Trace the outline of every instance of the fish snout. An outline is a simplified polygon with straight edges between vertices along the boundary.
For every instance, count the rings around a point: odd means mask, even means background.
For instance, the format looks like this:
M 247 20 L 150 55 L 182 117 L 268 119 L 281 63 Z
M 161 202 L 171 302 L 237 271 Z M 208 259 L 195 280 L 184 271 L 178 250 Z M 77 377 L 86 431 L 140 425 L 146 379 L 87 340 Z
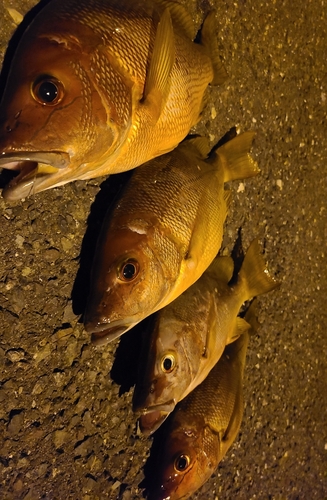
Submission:
M 152 396 L 155 392 L 155 388 L 158 380 L 154 379 L 149 383 L 144 382 L 140 384 L 136 384 L 133 396 L 133 409 L 134 413 L 144 413 L 144 409 L 152 406 L 153 404 L 152 400 Z
M 139 418 L 139 426 L 142 433 L 147 436 L 150 435 L 157 430 L 175 408 L 176 403 L 173 399 L 169 401 L 155 406 L 149 407 L 143 410 L 143 414 Z
M 90 315 L 86 314 L 84 321 L 84 327 L 87 333 L 90 333 L 92 341 L 95 345 L 104 345 L 119 337 L 121 335 L 134 326 L 134 322 L 131 322 L 127 319 L 113 321 L 106 316 Z

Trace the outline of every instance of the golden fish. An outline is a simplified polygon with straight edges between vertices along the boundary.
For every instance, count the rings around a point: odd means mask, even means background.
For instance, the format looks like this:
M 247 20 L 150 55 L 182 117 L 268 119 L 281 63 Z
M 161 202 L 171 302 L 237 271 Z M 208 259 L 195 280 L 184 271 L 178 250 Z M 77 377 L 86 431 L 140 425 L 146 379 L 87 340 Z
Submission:
M 2 196 L 12 201 L 78 179 L 86 179 L 129 170 L 155 157 L 173 149 L 186 135 L 199 118 L 204 93 L 209 83 L 221 83 L 227 75 L 220 61 L 214 33 L 214 12 L 205 19 L 201 34 L 201 43 L 193 43 L 195 33 L 193 21 L 181 5 L 169 0 L 53 0 L 45 6 L 28 27 L 21 40 L 13 60 L 0 110 L 0 166 L 21 172 L 4 190 Z
M 206 379 L 186 398 L 179 404 L 167 423 L 167 428 L 162 440 L 162 450 L 157 460 L 157 466 L 158 477 L 155 481 L 157 485 L 147 498 L 151 500 L 175 500 L 186 499 L 206 482 L 211 476 L 237 436 L 241 424 L 243 413 L 243 392 L 242 388 L 244 367 L 249 336 L 246 332 L 236 341 L 227 346 L 221 358 L 211 371 Z
M 248 323 L 238 316 L 242 304 L 253 297 L 268 292 L 280 284 L 272 278 L 267 269 L 258 243 L 255 239 L 250 245 L 235 283 L 229 284 L 233 275 L 234 265 L 231 257 L 217 257 L 208 269 L 195 284 L 168 306 L 157 313 L 152 331 L 145 341 L 144 350 L 144 362 L 140 364 L 142 371 L 134 393 L 134 410 L 143 413 L 139 421 L 141 430 L 145 433 L 152 433 L 157 429 L 178 403 L 203 381 L 221 356 L 226 345 L 232 342 L 249 328 Z
M 135 170 L 122 196 L 112 214 L 107 215 L 102 228 L 94 260 L 90 294 L 84 322 L 86 330 L 93 334 L 93 341 L 104 343 L 117 337 L 157 310 L 171 302 L 198 279 L 216 256 L 221 245 L 229 192 L 224 191 L 224 182 L 234 179 L 256 175 L 259 171 L 256 163 L 248 153 L 254 137 L 254 132 L 247 132 L 236 137 L 219 148 L 210 158 L 206 160 L 209 149 L 207 139 L 199 137 L 184 142 L 172 152 L 157 158 Z

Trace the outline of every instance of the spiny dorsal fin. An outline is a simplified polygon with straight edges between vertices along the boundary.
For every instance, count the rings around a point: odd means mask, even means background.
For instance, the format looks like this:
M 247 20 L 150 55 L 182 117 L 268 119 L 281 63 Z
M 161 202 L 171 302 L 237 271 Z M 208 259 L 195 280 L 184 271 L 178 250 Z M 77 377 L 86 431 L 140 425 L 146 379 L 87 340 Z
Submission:
M 219 53 L 216 34 L 216 29 L 215 12 L 211 10 L 208 14 L 203 23 L 201 31 L 201 45 L 203 45 L 211 59 L 214 73 L 213 79 L 211 83 L 213 85 L 219 85 L 225 82 L 228 76 L 225 68 L 220 58 Z
M 211 149 L 209 141 L 206 137 L 202 136 L 194 136 L 196 137 L 191 137 L 183 141 L 179 146 L 179 148 L 183 148 L 188 149 L 192 146 L 198 152 L 201 159 L 206 159 Z
M 173 23 L 181 29 L 185 36 L 191 40 L 193 40 L 196 34 L 196 29 L 195 25 L 191 16 L 187 11 L 184 6 L 173 1 L 169 0 L 157 0 L 157 3 L 165 8 L 169 9 Z
M 167 8 L 163 13 L 158 25 L 154 43 L 153 51 L 148 74 L 146 80 L 144 94 L 144 104 L 149 107 L 155 123 L 158 120 L 167 97 L 170 83 L 170 74 L 175 61 L 175 42 L 172 22 L 169 10 Z

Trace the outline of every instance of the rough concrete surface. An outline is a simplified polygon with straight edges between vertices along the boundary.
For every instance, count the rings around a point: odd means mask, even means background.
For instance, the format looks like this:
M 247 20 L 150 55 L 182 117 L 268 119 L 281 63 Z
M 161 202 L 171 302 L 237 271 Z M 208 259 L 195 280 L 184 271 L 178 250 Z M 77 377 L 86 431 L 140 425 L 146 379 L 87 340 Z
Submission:
M 326 17 L 327 9 L 325 0 L 274 1 L 184 0 L 199 25 L 211 6 L 217 10 L 217 36 L 229 78 L 223 86 L 210 89 L 207 106 L 197 131 L 209 135 L 213 144 L 235 124 L 242 131 L 254 129 L 258 132 L 252 151 L 261 168 L 261 177 L 231 184 L 233 203 L 227 222 L 223 250 L 230 250 L 241 226 L 245 250 L 255 236 L 263 243 L 269 268 L 282 283 L 281 288 L 259 299 L 259 317 L 262 327 L 250 343 L 244 383 L 245 413 L 239 437 L 208 483 L 192 499 L 321 500 L 327 499 L 327 426 L 326 299 L 327 141 L 326 114 L 327 108 Z M 0 199 L 1 239 L 0 277 L 0 364 L 0 499 L 50 500 L 142 499 L 143 493 L 140 485 L 152 440 L 139 435 L 131 408 L 132 389 L 127 390 L 132 380 L 138 342 L 127 337 L 127 353 L 112 373 L 118 341 L 103 347 L 93 347 L 79 320 L 86 298 L 91 257 L 105 205 L 110 203 L 110 196 L 99 187 L 104 178 L 87 182 L 79 181 L 12 204 Z M 8 8 L 24 14 L 36 3 L 32 0 L 0 0 L 0 59 L 15 28 L 15 22 Z

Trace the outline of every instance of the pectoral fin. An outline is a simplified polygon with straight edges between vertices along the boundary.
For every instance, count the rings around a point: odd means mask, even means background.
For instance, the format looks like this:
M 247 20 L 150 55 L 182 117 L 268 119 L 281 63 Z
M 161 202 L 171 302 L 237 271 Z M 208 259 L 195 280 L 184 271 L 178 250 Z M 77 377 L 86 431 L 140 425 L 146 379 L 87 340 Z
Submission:
M 172 22 L 169 10 L 166 8 L 158 24 L 151 61 L 145 85 L 143 104 L 148 107 L 150 114 L 153 119 L 153 123 L 156 123 L 159 118 L 167 96 L 169 88 L 171 71 L 175 61 L 175 43 Z
M 225 432 L 221 441 L 221 458 L 226 454 L 228 450 L 235 440 L 240 428 L 242 420 L 244 408 L 243 397 L 242 382 L 241 378 L 239 387 L 237 392 L 235 396 L 234 406 L 232 414 L 230 419 L 229 424 Z
M 217 346 L 217 307 L 214 295 L 211 299 L 210 309 L 208 316 L 208 326 L 207 335 L 205 341 L 204 351 L 202 357 L 209 359 L 213 353 L 217 350 L 216 344 Z
M 194 229 L 190 241 L 186 259 L 188 267 L 193 267 L 198 264 L 202 257 L 206 246 L 206 236 L 208 232 L 208 221 L 206 212 L 202 209 L 205 203 L 200 200 L 199 207 L 196 218 L 194 224 Z M 221 207 L 220 216 L 220 220 L 223 224 L 226 218 L 227 214 L 231 201 L 231 191 L 225 189 L 223 196 L 224 202 Z M 208 194 L 204 193 L 203 199 Z

